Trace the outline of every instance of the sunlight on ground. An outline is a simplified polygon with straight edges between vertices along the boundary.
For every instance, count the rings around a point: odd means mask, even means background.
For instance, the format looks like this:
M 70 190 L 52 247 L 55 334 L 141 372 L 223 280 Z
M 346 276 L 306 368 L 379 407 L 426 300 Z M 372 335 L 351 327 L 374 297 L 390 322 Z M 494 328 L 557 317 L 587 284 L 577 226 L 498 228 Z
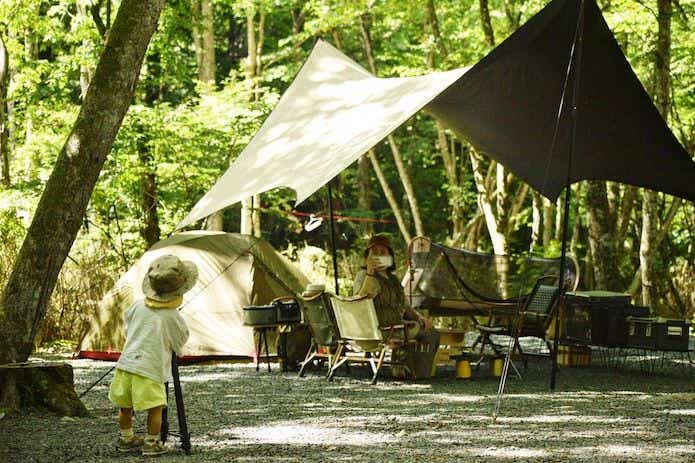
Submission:
M 526 417 L 498 417 L 497 421 L 501 423 L 537 423 L 541 424 L 546 423 L 586 423 L 607 424 L 624 423 L 630 421 L 628 419 L 620 417 L 611 417 L 586 415 L 582 416 L 570 415 L 561 416 L 557 415 L 531 415 Z
M 250 427 L 242 427 L 223 429 L 219 434 L 226 437 L 234 437 L 234 444 L 282 444 L 305 445 L 345 445 L 358 446 L 381 445 L 385 443 L 395 442 L 397 438 L 393 435 L 385 433 L 380 433 L 326 426 L 319 426 L 308 424 L 297 424 L 293 422 L 285 422 L 272 425 L 266 425 Z M 218 445 L 221 441 L 216 439 L 209 445 Z M 205 447 L 205 441 L 199 443 Z
M 678 409 L 676 410 L 664 410 L 656 412 L 654 413 L 661 413 L 665 414 L 678 415 L 695 416 L 695 409 Z M 695 436 L 692 437 L 695 439 Z

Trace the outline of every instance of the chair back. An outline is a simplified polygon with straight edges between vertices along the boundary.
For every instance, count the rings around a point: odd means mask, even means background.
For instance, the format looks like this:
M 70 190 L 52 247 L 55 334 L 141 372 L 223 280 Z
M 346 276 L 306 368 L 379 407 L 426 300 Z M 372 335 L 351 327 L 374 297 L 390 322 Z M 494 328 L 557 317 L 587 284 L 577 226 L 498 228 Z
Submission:
M 331 304 L 327 293 L 321 293 L 311 297 L 301 298 L 302 306 L 304 313 L 304 320 L 309 326 L 312 336 L 317 344 L 321 346 L 330 346 L 335 344 L 339 338 L 332 312 Z
M 534 289 L 530 296 L 526 309 L 527 312 L 529 312 L 540 315 L 548 315 L 557 297 L 558 287 L 549 285 L 539 284 Z
M 373 299 L 369 298 L 363 298 L 352 300 L 344 299 L 331 295 L 330 300 L 334 313 L 339 333 L 342 339 L 354 341 L 383 341 L 383 336 L 379 324 L 374 304 Z

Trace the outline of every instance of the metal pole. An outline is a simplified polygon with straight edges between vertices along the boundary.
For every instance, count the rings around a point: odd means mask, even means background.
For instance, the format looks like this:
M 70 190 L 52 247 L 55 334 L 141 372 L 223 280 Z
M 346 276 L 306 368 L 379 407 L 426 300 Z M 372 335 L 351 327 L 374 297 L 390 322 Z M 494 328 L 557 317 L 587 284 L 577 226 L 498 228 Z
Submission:
M 328 203 L 329 215 L 329 223 L 330 241 L 332 256 L 334 278 L 335 290 L 335 295 L 340 295 L 339 285 L 338 278 L 338 272 L 337 255 L 335 241 L 335 236 L 334 217 L 332 197 L 332 190 L 330 180 L 327 184 Z
M 573 69 L 573 87 L 571 109 L 572 122 L 570 128 L 570 143 L 567 162 L 567 171 L 565 189 L 564 214 L 561 252 L 560 271 L 558 287 L 558 294 L 559 302 L 555 314 L 555 318 L 550 389 L 554 391 L 556 384 L 557 364 L 559 343 L 560 321 L 564 298 L 564 280 L 567 239 L 569 224 L 569 207 L 571 195 L 571 170 L 573 153 L 576 146 L 576 128 L 578 116 L 578 97 L 580 85 L 581 68 L 583 41 L 584 15 L 584 0 L 580 4 L 578 23 L 578 32 L 574 46 L 576 53 Z
M 172 373 L 178 421 L 181 446 L 186 454 L 190 454 L 191 450 L 190 433 L 189 435 L 187 424 L 182 392 L 180 382 L 178 366 L 176 355 L 174 352 L 172 355 Z

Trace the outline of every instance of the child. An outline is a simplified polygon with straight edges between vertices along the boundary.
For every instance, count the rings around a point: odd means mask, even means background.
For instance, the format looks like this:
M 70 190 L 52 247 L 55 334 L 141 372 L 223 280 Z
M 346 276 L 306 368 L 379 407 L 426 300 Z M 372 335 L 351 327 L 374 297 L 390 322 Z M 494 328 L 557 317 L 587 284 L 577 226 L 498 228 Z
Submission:
M 109 400 L 120 408 L 119 416 L 120 432 L 117 448 L 120 452 L 142 451 L 143 456 L 160 455 L 168 451 L 159 438 L 161 430 L 162 410 L 166 403 L 166 393 L 164 383 L 171 380 L 171 361 L 172 351 L 180 354 L 189 334 L 186 324 L 177 309 L 182 303 L 184 293 L 193 287 L 197 279 L 197 267 L 191 262 L 181 261 L 177 256 L 165 255 L 153 260 L 142 283 L 142 288 L 145 298 L 134 303 L 125 313 L 126 331 L 126 342 L 116 367 L 116 372 L 109 391 Z M 133 411 L 147 410 L 147 436 L 143 439 L 134 435 L 132 424 Z

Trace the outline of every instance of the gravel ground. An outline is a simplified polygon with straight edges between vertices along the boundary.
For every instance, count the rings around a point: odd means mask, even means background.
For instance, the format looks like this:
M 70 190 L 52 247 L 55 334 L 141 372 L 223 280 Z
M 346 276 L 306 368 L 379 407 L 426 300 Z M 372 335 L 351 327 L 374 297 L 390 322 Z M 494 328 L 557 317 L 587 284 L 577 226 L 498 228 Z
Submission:
M 157 459 L 161 461 L 292 461 L 303 462 L 340 461 L 497 462 L 501 461 L 658 462 L 695 462 L 695 378 L 681 374 L 657 375 L 599 367 L 560 370 L 557 393 L 547 392 L 548 363 L 531 363 L 522 380 L 510 378 L 500 417 L 495 424 L 491 421 L 498 381 L 486 375 L 483 367 L 473 380 L 455 380 L 453 368 L 443 369 L 432 381 L 411 383 L 390 381 L 386 371 L 380 384 L 369 386 L 365 374 L 353 380 L 344 374 L 331 383 L 312 370 L 302 379 L 291 373 L 281 373 L 275 365 L 271 374 L 247 364 L 217 364 L 180 367 L 194 454 L 187 456 L 175 451 Z M 124 457 L 113 448 L 117 434 L 116 414 L 106 398 L 110 375 L 83 399 L 91 414 L 85 418 L 65 418 L 36 413 L 0 419 L 0 462 L 79 462 L 142 461 L 141 456 Z M 74 366 L 76 387 L 79 393 L 114 364 L 77 359 L 69 362 Z M 144 429 L 144 414 L 137 414 L 136 431 Z

